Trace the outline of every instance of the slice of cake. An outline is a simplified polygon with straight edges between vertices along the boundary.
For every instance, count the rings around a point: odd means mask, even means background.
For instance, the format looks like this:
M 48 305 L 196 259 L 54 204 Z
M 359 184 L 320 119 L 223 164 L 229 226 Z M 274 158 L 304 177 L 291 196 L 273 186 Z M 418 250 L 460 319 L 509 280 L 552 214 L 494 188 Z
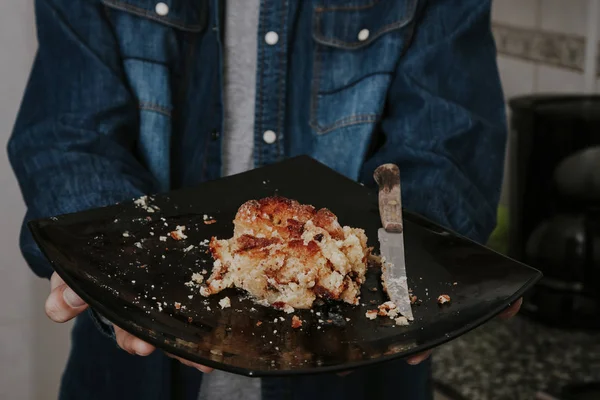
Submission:
M 364 230 L 340 225 L 335 215 L 327 209 L 318 210 L 309 205 L 302 205 L 296 201 L 280 197 L 271 197 L 248 201 L 240 207 L 234 220 L 234 234 L 231 239 L 221 240 L 213 237 L 209 247 L 215 260 L 213 271 L 200 291 L 203 296 L 208 296 L 219 292 L 226 288 L 235 287 L 243 289 L 259 302 L 292 312 L 294 308 L 309 309 L 317 298 L 339 300 L 352 304 L 358 304 L 361 286 L 364 281 L 369 251 Z

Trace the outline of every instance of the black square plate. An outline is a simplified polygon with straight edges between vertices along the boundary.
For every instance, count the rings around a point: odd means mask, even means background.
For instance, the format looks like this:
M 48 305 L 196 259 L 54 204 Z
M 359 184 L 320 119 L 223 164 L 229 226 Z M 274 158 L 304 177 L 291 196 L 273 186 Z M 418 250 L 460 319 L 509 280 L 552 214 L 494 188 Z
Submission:
M 132 202 L 32 222 L 29 226 L 38 244 L 57 272 L 73 290 L 97 311 L 127 331 L 168 352 L 211 367 L 249 376 L 267 376 L 340 371 L 411 355 L 439 345 L 467 332 L 495 316 L 517 299 L 541 277 L 540 272 L 503 256 L 409 212 L 405 212 L 405 249 L 409 286 L 423 304 L 413 306 L 415 320 L 410 326 L 398 327 L 388 318 L 367 319 L 364 313 L 387 299 L 381 289 L 379 269 L 370 268 L 362 292 L 361 305 L 323 304 L 312 311 L 298 309 L 295 313 L 305 322 L 301 329 L 292 329 L 290 314 L 257 305 L 236 290 L 227 290 L 207 299 L 200 296 L 197 289 L 186 285 L 193 273 L 212 269 L 211 257 L 201 243 L 212 236 L 227 238 L 232 237 L 234 216 L 239 206 L 247 200 L 279 195 L 334 211 L 342 225 L 365 228 L 370 244 L 378 251 L 377 230 L 380 226 L 376 192 L 350 180 L 308 157 L 299 157 L 249 172 L 201 184 L 197 187 L 154 196 L 152 202 L 161 210 L 150 213 Z M 179 241 L 163 238 L 178 225 L 186 225 L 187 239 Z M 441 294 L 448 294 L 452 300 L 449 305 L 439 306 L 436 298 Z M 217 303 L 227 295 L 231 300 L 231 307 L 223 309 Z M 205 215 L 215 219 L 215 224 L 205 224 Z

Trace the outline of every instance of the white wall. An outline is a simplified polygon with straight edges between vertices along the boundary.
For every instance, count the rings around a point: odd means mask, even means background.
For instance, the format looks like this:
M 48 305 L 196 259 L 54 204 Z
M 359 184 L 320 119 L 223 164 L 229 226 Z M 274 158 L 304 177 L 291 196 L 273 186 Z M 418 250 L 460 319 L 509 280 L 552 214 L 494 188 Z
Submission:
M 0 4 L 0 219 L 1 223 L 0 235 L 0 400 L 45 400 L 56 399 L 58 383 L 69 345 L 69 326 L 53 324 L 45 317 L 43 306 L 48 290 L 48 282 L 34 277 L 24 262 L 18 249 L 18 234 L 24 210 L 19 190 L 6 156 L 5 145 L 11 131 L 36 47 L 33 7 L 33 0 L 2 0 Z
M 583 66 L 585 58 L 585 45 L 587 29 L 589 0 L 495 0 L 493 4 L 493 20 L 495 24 L 505 27 L 512 27 L 525 30 L 509 36 L 511 43 L 507 48 L 518 47 L 523 43 L 527 43 L 527 49 L 521 52 L 521 56 L 511 56 L 501 50 L 503 46 L 499 43 L 500 53 L 498 60 L 507 98 L 522 94 L 537 93 L 577 93 L 585 90 L 584 83 Z
M 598 84 L 586 88 L 585 77 L 586 47 L 588 27 L 588 11 L 592 0 L 494 0 L 492 16 L 495 36 L 499 52 L 498 61 L 504 91 L 507 100 L 516 96 L 535 93 L 572 93 L 597 92 Z M 506 205 L 510 189 L 510 182 L 505 179 L 501 202 Z M 600 23 L 600 15 L 596 15 L 595 24 Z M 509 134 L 509 142 L 513 135 Z

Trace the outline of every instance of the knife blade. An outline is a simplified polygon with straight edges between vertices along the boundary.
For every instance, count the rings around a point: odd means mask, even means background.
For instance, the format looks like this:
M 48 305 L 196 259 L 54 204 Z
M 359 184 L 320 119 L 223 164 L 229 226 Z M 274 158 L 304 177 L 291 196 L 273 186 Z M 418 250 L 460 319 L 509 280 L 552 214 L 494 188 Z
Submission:
M 414 320 L 412 310 L 410 296 L 408 288 L 405 259 L 400 178 L 400 170 L 396 164 L 385 164 L 378 167 L 374 173 L 374 177 L 379 187 L 379 211 L 383 227 L 378 230 L 378 236 L 382 261 L 382 280 L 384 288 L 390 299 L 397 307 L 399 312 L 409 320 Z

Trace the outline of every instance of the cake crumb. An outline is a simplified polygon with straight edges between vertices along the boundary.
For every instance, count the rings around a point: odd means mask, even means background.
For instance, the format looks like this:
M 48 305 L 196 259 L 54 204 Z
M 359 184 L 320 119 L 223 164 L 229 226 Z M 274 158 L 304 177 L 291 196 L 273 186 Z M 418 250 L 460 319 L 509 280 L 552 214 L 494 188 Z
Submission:
M 398 315 L 397 305 L 390 301 L 388 301 L 378 306 L 378 315 L 381 316 L 390 316 L 388 317 L 393 318 Z
M 210 219 L 208 220 L 204 220 L 204 224 L 209 225 L 213 224 L 217 222 L 215 219 Z
M 181 307 L 181 303 L 178 302 L 174 302 L 175 309 L 179 310 Z
M 204 277 L 202 274 L 198 273 L 193 273 L 192 276 L 192 281 L 197 284 L 199 284 L 203 283 L 204 279 Z
M 130 236 L 129 232 L 123 232 L 123 237 L 130 237 Z
M 292 328 L 296 329 L 302 326 L 302 321 L 298 316 L 294 315 L 292 318 Z
M 371 320 L 373 320 L 377 318 L 378 314 L 378 310 L 368 310 L 366 313 L 366 317 Z
M 231 303 L 229 297 L 225 297 L 219 301 L 219 304 L 221 307 L 223 309 L 231 307 Z
M 182 251 L 187 252 L 191 250 L 196 246 L 193 245 L 191 245 L 189 246 Z
M 287 304 L 286 304 L 284 308 L 283 307 L 283 311 L 287 313 L 288 314 L 290 314 L 294 312 L 296 310 L 293 307 Z
M 396 318 L 395 317 L 394 321 L 397 326 L 408 326 L 409 324 L 409 322 L 407 318 L 403 316 L 401 316 Z
M 262 325 L 262 321 L 257 321 L 256 326 L 258 327 Z
M 442 304 L 449 303 L 451 300 L 450 296 L 446 294 L 443 294 L 439 296 L 437 300 L 438 304 Z
M 187 236 L 182 232 L 186 230 L 186 228 L 185 226 L 181 226 L 177 225 L 175 230 L 170 232 L 170 236 L 174 239 L 176 240 L 180 240 L 187 239 Z
M 167 241 L 167 237 L 165 236 L 159 236 L 159 240 L 162 242 L 166 242 Z

